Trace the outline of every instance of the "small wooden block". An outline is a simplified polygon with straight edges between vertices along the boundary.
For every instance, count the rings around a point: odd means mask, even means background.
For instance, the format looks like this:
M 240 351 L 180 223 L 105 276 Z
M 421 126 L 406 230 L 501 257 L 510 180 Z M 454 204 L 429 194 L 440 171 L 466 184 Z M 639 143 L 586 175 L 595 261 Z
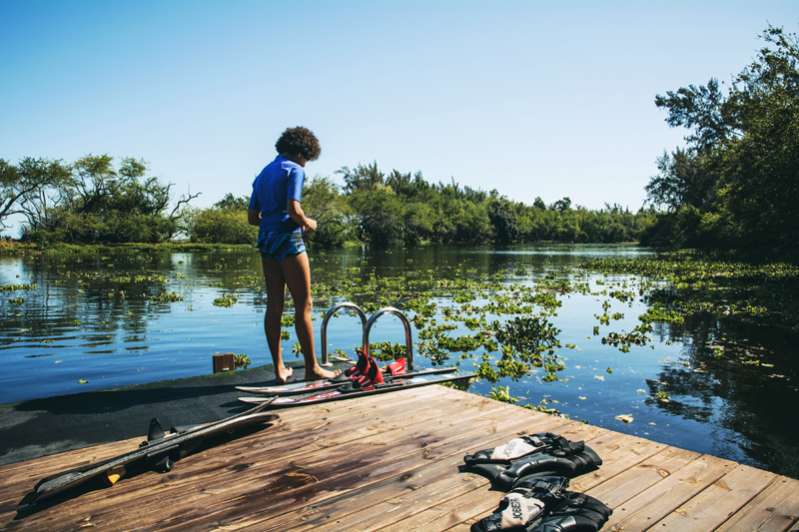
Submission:
M 217 353 L 213 355 L 213 373 L 217 373 L 221 372 L 232 371 L 235 369 L 235 358 L 234 353 Z

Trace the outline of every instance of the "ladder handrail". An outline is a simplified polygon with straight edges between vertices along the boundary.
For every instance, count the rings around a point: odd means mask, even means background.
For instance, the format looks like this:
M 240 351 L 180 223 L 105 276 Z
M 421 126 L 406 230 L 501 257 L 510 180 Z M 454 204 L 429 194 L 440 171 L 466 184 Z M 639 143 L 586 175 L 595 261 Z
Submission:
M 330 308 L 326 313 L 321 326 L 321 334 L 322 366 L 329 366 L 333 365 L 329 361 L 329 356 L 327 350 L 327 331 L 328 323 L 333 316 L 340 310 L 345 308 L 356 312 L 361 319 L 363 335 L 364 339 L 366 335 L 367 318 L 365 312 L 356 304 L 352 302 L 342 302 Z
M 385 314 L 392 314 L 399 318 L 403 325 L 405 335 L 406 349 L 407 367 L 408 371 L 413 371 L 413 360 L 412 335 L 410 323 L 406 316 L 397 308 L 389 306 L 378 310 L 370 316 L 364 328 L 363 335 L 363 346 L 368 355 L 369 343 L 369 335 L 372 327 L 377 320 L 379 318 Z

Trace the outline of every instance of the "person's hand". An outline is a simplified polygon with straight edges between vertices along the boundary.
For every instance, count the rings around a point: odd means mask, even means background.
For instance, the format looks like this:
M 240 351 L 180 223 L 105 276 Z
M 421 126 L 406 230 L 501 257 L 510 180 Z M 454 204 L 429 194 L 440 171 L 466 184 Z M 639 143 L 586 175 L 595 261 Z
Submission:
M 306 218 L 304 228 L 303 226 L 304 231 L 308 232 L 312 232 L 316 231 L 317 227 L 317 221 L 313 219 L 309 218 Z

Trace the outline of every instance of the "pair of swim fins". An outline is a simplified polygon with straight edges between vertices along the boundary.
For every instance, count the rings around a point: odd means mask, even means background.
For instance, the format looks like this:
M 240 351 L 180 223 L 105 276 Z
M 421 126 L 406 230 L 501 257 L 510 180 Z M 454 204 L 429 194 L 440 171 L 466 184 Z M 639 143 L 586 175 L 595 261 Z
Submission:
M 461 470 L 482 475 L 490 480 L 494 488 L 509 492 L 501 501 L 495 512 L 471 526 L 473 532 L 523 531 L 528 532 L 592 532 L 600 529 L 612 513 L 611 509 L 595 498 L 576 492 L 568 491 L 569 478 L 597 469 L 602 463 L 601 457 L 583 442 L 573 442 L 554 433 L 540 433 L 521 436 L 501 446 L 466 455 Z

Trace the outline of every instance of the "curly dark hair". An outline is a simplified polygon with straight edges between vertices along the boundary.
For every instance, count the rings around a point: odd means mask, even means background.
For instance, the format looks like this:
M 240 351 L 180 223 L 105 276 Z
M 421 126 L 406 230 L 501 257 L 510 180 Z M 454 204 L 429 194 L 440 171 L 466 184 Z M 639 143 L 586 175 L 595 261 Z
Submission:
M 302 155 L 304 159 L 311 161 L 316 160 L 320 156 L 321 150 L 319 141 L 312 131 L 304 127 L 298 126 L 293 128 L 287 128 L 281 135 L 275 145 L 276 150 L 283 155 L 293 155 L 298 154 Z

